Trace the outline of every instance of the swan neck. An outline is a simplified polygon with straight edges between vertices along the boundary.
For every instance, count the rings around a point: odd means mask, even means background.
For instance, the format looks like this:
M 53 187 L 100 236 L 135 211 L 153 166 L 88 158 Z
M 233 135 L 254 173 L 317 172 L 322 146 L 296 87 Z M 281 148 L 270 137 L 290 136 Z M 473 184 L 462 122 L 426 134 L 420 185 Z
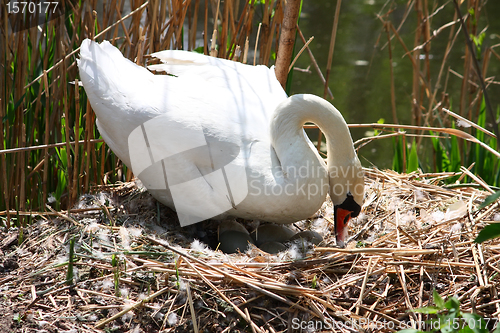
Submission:
M 351 136 L 347 125 L 340 112 L 327 101 L 319 97 L 312 95 L 295 95 L 290 97 L 278 107 L 275 116 L 271 134 L 273 142 L 286 147 L 299 140 L 307 144 L 307 142 L 303 134 L 303 125 L 309 122 L 316 124 L 325 135 L 327 146 L 327 163 L 329 167 L 336 165 L 341 166 L 350 165 L 353 159 L 357 158 L 353 145 Z
M 356 154 L 348 127 L 340 112 L 327 101 L 314 95 L 294 95 L 279 105 L 276 111 L 271 128 L 271 139 L 277 155 L 283 168 L 296 165 L 303 165 L 323 168 L 326 182 L 329 186 L 329 193 L 334 205 L 340 205 L 346 198 L 348 193 L 352 194 L 356 202 L 360 203 L 363 199 L 363 171 Z M 302 126 L 307 122 L 311 122 L 317 125 L 325 135 L 327 146 L 327 161 L 326 165 L 306 136 Z

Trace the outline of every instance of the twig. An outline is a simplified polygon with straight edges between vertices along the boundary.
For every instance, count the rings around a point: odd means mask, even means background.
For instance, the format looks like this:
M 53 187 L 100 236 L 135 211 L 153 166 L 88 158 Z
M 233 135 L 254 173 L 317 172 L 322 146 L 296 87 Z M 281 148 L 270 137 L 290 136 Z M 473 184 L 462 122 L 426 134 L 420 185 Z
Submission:
M 288 72 L 292 70 L 293 66 L 305 49 L 309 47 L 308 46 L 312 41 L 314 38 L 315 37 L 311 37 L 305 44 L 297 54 L 290 65 L 289 68 Z
M 195 333 L 198 333 L 198 327 L 195 309 L 194 309 L 191 291 L 191 289 L 189 285 L 189 283 L 187 283 L 186 286 L 187 289 L 186 290 L 188 298 L 188 302 L 192 319 L 193 329 Z
M 26 147 L 15 148 L 0 150 L 0 155 L 8 153 L 12 153 L 28 151 L 42 149 L 44 149 L 62 147 L 66 146 L 68 144 L 65 142 L 60 142 L 62 143 L 48 144 L 41 145 Z M 102 139 L 92 139 L 88 141 L 90 142 L 88 143 L 97 143 L 104 142 L 104 140 Z M 80 140 L 79 139 L 78 144 L 84 143 L 87 141 L 85 140 Z M 73 141 L 68 143 L 74 146 L 77 142 Z
M 170 290 L 170 287 L 165 287 L 153 294 L 139 301 L 128 307 L 127 307 L 118 313 L 109 318 L 103 320 L 96 324 L 95 328 L 99 329 L 127 313 L 137 308 L 154 299 L 164 293 Z
M 492 137 L 496 138 L 495 134 L 487 130 L 473 122 L 445 108 L 440 108 L 444 111 L 455 118 L 467 123 L 468 124 L 473 127 Z
M 480 179 L 467 169 L 462 166 L 461 165 L 460 170 L 466 174 L 480 185 L 492 194 L 495 193 L 484 181 Z
M 258 29 L 257 32 L 256 41 L 255 43 L 254 54 L 253 64 L 255 67 L 256 63 L 256 59 L 258 47 L 260 33 L 262 25 L 262 23 L 259 23 Z

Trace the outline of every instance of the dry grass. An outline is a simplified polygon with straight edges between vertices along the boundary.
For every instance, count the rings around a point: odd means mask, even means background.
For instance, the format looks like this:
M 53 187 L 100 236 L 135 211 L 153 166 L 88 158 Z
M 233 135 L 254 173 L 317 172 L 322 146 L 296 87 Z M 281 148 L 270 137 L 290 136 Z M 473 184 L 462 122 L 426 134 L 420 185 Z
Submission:
M 192 244 L 194 239 L 202 237 L 208 244 L 214 237 L 214 222 L 204 222 L 197 227 L 180 228 L 173 212 L 155 202 L 148 194 L 131 183 L 105 188 L 99 196 L 80 197 L 78 209 L 71 212 L 39 213 L 38 221 L 24 231 L 26 240 L 18 247 L 19 231 L 12 230 L 0 243 L 4 258 L 0 279 L 2 290 L 2 330 L 30 332 L 43 329 L 49 332 L 72 329 L 81 332 L 100 332 L 103 328 L 134 332 L 197 332 L 299 332 L 297 325 L 337 324 L 339 332 L 350 332 L 349 325 L 361 325 L 355 330 L 379 332 L 389 325 L 416 325 L 427 317 L 407 311 L 431 304 L 433 288 L 444 298 L 458 296 L 463 311 L 477 313 L 487 318 L 500 318 L 500 304 L 498 300 L 500 239 L 479 245 L 472 241 L 485 222 L 498 218 L 496 204 L 479 211 L 475 209 L 486 193 L 470 187 L 448 188 L 440 186 L 442 180 L 452 174 L 402 174 L 365 168 L 367 193 L 363 213 L 351 226 L 352 241 L 346 249 L 335 248 L 330 203 L 326 203 L 316 217 L 296 223 L 295 227 L 322 231 L 325 240 L 318 248 L 303 243 L 277 256 L 269 255 L 255 248 L 244 254 L 228 255 Z M 70 285 L 65 284 L 68 267 L 68 243 L 73 237 L 75 241 L 74 267 L 75 277 Z M 20 321 L 12 320 L 15 312 Z
M 471 187 L 443 187 L 443 179 L 467 176 L 484 189 L 489 186 L 462 167 L 458 173 L 403 174 L 366 168 L 367 193 L 363 215 L 350 225 L 354 240 L 347 249 L 335 248 L 329 202 L 315 217 L 295 224 L 294 228 L 321 230 L 325 242 L 318 247 L 301 244 L 276 257 L 254 248 L 247 254 L 227 255 L 191 244 L 196 237 L 215 247 L 215 222 L 209 221 L 191 228 L 179 228 L 175 215 L 129 181 L 134 177 L 98 138 L 94 115 L 80 87 L 66 84 L 78 78 L 75 60 L 82 38 L 110 39 L 128 57 L 143 65 L 145 54 L 172 47 L 192 49 L 201 46 L 206 54 L 215 52 L 210 42 L 215 22 L 217 39 L 219 57 L 270 65 L 283 20 L 283 1 L 245 2 L 240 6 L 236 1 L 215 2 L 163 0 L 145 2 L 117 0 L 97 9 L 95 1 L 61 2 L 72 14 L 69 25 L 61 17 L 34 28 L 11 35 L 6 24 L 1 27 L 0 50 L 2 85 L 0 110 L 0 202 L 2 223 L 7 226 L 0 242 L 0 331 L 59 331 L 101 332 L 107 330 L 138 332 L 174 331 L 255 332 L 291 332 L 297 322 L 316 325 L 338 323 L 337 331 L 352 331 L 352 325 L 361 325 L 361 331 L 383 331 L 390 325 L 421 323 L 426 317 L 406 311 L 430 304 L 434 288 L 445 298 L 456 294 L 464 311 L 474 311 L 488 318 L 500 318 L 500 304 L 497 300 L 500 247 L 498 239 L 479 246 L 472 241 L 486 221 L 497 220 L 498 204 L 476 211 L 486 193 Z M 396 44 L 404 49 L 413 69 L 412 115 L 414 127 L 400 127 L 417 132 L 433 126 L 432 133 L 451 134 L 450 119 L 442 116 L 449 103 L 446 89 L 450 77 L 460 75 L 463 82 L 457 114 L 475 122 L 482 97 L 478 77 L 473 75 L 473 55 L 465 50 L 463 74 L 449 68 L 448 59 L 461 34 L 459 16 L 432 31 L 433 21 L 442 7 L 429 7 L 426 1 L 409 1 L 401 22 L 395 25 L 389 20 L 393 2 L 379 15 L 387 44 L 381 38 L 378 47 L 392 49 Z M 436 80 L 431 80 L 430 43 L 447 32 L 449 42 Z M 398 32 L 414 9 L 418 16 L 413 49 L 405 45 Z M 326 80 L 308 47 L 307 52 L 328 93 L 328 77 L 335 39 L 339 2 L 334 16 Z M 488 72 L 489 59 L 500 59 L 493 46 L 484 49 L 482 70 L 485 84 L 497 84 Z M 74 277 L 67 285 L 69 243 L 75 238 Z M 256 34 L 256 5 L 262 9 L 258 41 L 251 40 Z M 469 0 L 467 4 L 479 16 L 484 1 Z M 55 192 L 60 207 L 45 207 L 49 194 Z M 478 26 L 466 15 L 470 34 L 479 35 Z M 475 143 L 472 132 L 453 132 Z M 7 17 L 4 6 L 0 7 L 0 17 Z M 304 45 L 309 37 L 299 33 Z M 385 136 L 402 136 L 406 133 L 393 133 Z M 203 28 L 197 22 L 203 16 Z M 396 85 L 393 76 L 388 84 Z

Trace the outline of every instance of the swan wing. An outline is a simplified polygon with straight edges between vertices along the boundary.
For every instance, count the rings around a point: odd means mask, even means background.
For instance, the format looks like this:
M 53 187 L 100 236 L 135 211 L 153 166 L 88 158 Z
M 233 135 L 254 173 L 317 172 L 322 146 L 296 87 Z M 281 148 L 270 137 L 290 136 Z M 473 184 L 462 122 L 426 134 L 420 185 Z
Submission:
M 247 65 L 237 62 L 224 59 L 206 56 L 198 53 L 175 50 L 167 50 L 151 54 L 151 56 L 160 60 L 162 64 L 148 66 L 149 69 L 163 72 L 180 77 L 184 76 L 195 77 L 199 80 L 202 80 L 211 85 L 218 87 L 228 93 L 227 98 L 232 97 L 236 104 L 244 104 L 249 103 L 253 109 L 248 111 L 251 113 L 265 112 L 270 116 L 274 110 L 277 104 L 287 98 L 286 94 L 275 76 L 274 66 L 270 68 L 262 65 L 254 66 Z

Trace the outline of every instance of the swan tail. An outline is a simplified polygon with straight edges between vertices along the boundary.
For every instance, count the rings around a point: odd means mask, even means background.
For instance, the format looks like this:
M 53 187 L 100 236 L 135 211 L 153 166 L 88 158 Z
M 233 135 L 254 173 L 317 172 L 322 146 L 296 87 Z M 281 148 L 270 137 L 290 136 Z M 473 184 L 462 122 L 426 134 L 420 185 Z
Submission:
M 99 131 L 107 143 L 119 158 L 130 166 L 128 148 L 123 142 L 127 142 L 130 133 L 143 122 L 153 117 L 156 110 L 157 101 L 154 96 L 160 88 L 155 84 L 154 75 L 146 69 L 135 64 L 124 57 L 118 49 L 105 40 L 99 44 L 86 38 L 81 44 L 80 53 L 80 59 L 77 60 L 81 81 L 91 105 L 97 117 L 97 123 Z
M 150 90 L 148 83 L 154 84 L 154 75 L 146 69 L 135 64 L 124 57 L 118 49 L 105 40 L 100 44 L 85 38 L 81 45 L 80 56 L 78 63 L 80 78 L 95 112 L 99 118 L 101 108 L 95 106 L 98 104 L 110 104 L 122 106 L 131 105 L 130 96 L 135 96 L 141 93 Z

